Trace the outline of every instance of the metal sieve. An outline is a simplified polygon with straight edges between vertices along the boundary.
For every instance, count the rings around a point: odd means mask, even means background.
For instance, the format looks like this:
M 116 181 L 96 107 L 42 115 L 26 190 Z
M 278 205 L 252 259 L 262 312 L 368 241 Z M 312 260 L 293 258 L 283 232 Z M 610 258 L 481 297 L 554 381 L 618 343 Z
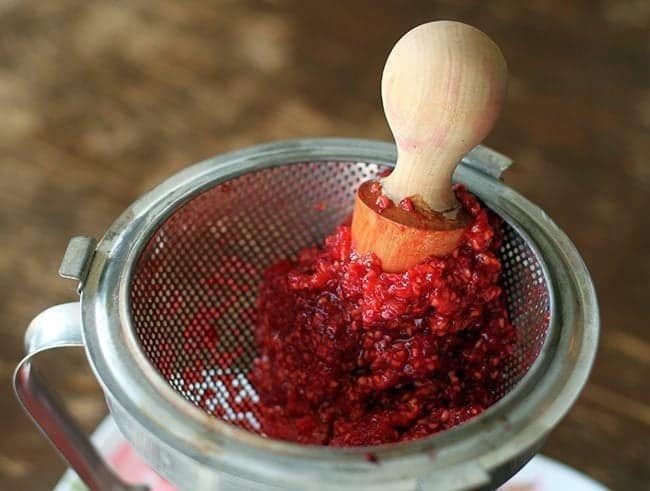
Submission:
M 253 341 L 256 288 L 265 267 L 309 245 L 317 244 L 350 214 L 356 187 L 396 161 L 394 145 L 364 140 L 311 139 L 277 142 L 223 155 L 183 170 L 138 200 L 113 225 L 99 243 L 87 237 L 72 238 L 61 268 L 62 275 L 78 279 L 82 302 L 52 307 L 35 318 L 25 335 L 28 355 L 17 368 L 14 382 L 18 397 L 39 426 L 92 489 L 136 489 L 115 477 L 32 369 L 32 355 L 59 346 L 84 346 L 116 423 L 133 447 L 157 472 L 180 489 L 374 489 L 407 490 L 494 488 L 517 471 L 533 454 L 574 401 L 585 382 L 595 354 L 598 331 L 598 313 L 594 289 L 585 266 L 571 242 L 543 212 L 497 179 L 511 161 L 481 145 L 465 157 L 454 176 L 503 218 L 502 280 L 510 316 L 519 333 L 516 349 L 507 364 L 498 402 L 479 416 L 455 428 L 414 442 L 359 448 L 339 448 L 299 445 L 261 436 L 257 395 L 247 376 L 256 353 Z

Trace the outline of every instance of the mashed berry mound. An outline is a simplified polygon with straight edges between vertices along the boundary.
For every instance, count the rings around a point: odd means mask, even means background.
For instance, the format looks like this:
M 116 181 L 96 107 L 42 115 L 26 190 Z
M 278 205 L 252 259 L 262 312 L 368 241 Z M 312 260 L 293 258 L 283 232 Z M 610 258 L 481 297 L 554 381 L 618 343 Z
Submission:
M 477 415 L 497 400 L 496 391 L 502 380 L 506 360 L 512 353 L 517 334 L 509 321 L 499 280 L 501 265 L 496 253 L 501 241 L 499 218 L 484 208 L 475 197 L 459 185 L 455 192 L 463 208 L 474 218 L 457 249 L 442 259 L 433 257 L 403 273 L 383 273 L 380 262 L 372 253 L 362 257 L 355 253 L 348 224 L 341 225 L 325 241 L 324 247 L 302 249 L 295 261 L 283 260 L 267 269 L 259 290 L 256 333 L 257 356 L 251 378 L 259 395 L 262 430 L 267 436 L 301 443 L 343 446 L 370 445 L 417 439 L 454 426 Z

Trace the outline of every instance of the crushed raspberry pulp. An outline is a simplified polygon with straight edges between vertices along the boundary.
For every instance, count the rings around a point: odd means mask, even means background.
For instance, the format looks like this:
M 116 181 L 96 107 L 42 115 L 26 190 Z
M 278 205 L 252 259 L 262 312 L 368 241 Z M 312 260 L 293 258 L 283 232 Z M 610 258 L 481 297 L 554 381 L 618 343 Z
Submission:
M 348 223 L 338 227 L 321 248 L 302 249 L 295 260 L 282 260 L 266 270 L 258 295 L 256 337 L 258 353 L 251 378 L 260 398 L 259 407 L 263 432 L 270 437 L 303 443 L 342 446 L 371 445 L 416 439 L 452 427 L 476 415 L 496 401 L 496 389 L 503 379 L 504 366 L 514 347 L 517 335 L 508 318 L 499 278 L 501 264 L 496 254 L 501 241 L 500 220 L 463 187 L 456 187 L 456 196 L 473 219 L 457 249 L 444 258 L 433 257 L 403 273 L 383 273 L 379 259 L 370 254 L 360 258 L 354 251 Z

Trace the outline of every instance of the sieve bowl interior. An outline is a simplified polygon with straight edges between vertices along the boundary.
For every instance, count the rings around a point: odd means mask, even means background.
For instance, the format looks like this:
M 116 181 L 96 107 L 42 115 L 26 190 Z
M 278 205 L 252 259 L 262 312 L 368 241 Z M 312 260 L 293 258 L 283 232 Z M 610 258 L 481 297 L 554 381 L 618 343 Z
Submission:
M 264 269 L 280 259 L 293 256 L 304 247 L 318 244 L 350 215 L 355 191 L 361 182 L 373 178 L 387 167 L 375 164 L 349 161 L 314 161 L 275 166 L 237 176 L 204 190 L 173 211 L 154 231 L 140 253 L 134 268 L 130 286 L 130 314 L 139 347 L 151 364 L 178 395 L 207 413 L 253 433 L 261 433 L 258 405 L 259 398 L 248 377 L 256 354 L 254 335 L 256 294 Z M 501 277 L 509 315 L 518 332 L 518 340 L 513 354 L 508 360 L 496 395 L 500 398 L 512 390 L 528 372 L 544 349 L 549 330 L 551 314 L 551 290 L 543 261 L 536 249 L 513 225 L 505 221 L 503 225 L 504 240 L 499 253 L 503 267 Z

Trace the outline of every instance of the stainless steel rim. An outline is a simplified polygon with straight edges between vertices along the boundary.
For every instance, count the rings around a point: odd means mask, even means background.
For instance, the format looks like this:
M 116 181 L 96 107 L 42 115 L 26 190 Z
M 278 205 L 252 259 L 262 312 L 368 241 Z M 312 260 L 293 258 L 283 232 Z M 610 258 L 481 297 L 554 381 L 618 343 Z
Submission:
M 335 476 L 372 472 L 372 479 L 397 478 L 396 473 L 429 472 L 433 469 L 453 466 L 472 461 L 487 469 L 497 466 L 538 442 L 568 410 L 587 379 L 596 351 L 598 332 L 598 313 L 595 292 L 586 267 L 572 243 L 544 212 L 507 186 L 467 164 L 459 166 L 455 176 L 512 224 L 519 232 L 528 236 L 546 262 L 546 274 L 554 288 L 553 323 L 545 351 L 518 386 L 480 417 L 452 430 L 407 444 L 349 449 L 305 446 L 262 438 L 207 415 L 179 396 L 154 369 L 141 351 L 134 335 L 129 313 L 128 292 L 131 269 L 141 248 L 157 225 L 175 209 L 191 197 L 221 181 L 265 167 L 317 160 L 359 161 L 392 164 L 396 156 L 394 146 L 383 142 L 349 139 L 306 139 L 276 142 L 226 154 L 189 167 L 152 190 L 129 207 L 112 226 L 99 244 L 82 293 L 82 306 L 84 341 L 93 370 L 107 394 L 144 427 L 173 448 L 208 466 L 242 475 L 260 475 L 249 468 L 253 457 L 261 468 L 306 473 L 327 469 Z M 369 451 L 381 461 L 381 467 L 366 460 Z

